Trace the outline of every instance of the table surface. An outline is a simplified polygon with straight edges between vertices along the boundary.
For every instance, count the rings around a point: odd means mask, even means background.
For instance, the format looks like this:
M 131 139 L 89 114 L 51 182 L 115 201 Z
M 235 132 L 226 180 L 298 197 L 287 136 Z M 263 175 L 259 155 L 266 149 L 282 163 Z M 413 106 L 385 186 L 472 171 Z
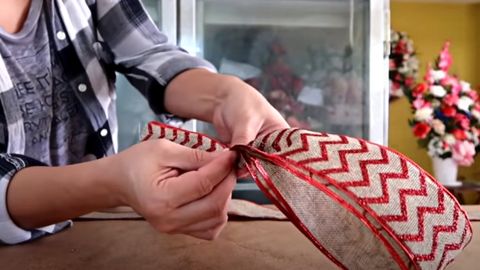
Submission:
M 138 269 L 236 269 L 261 270 L 274 269 L 338 269 L 313 246 L 291 223 L 283 221 L 230 221 L 218 240 L 209 242 L 182 235 L 166 235 L 157 233 L 143 220 L 117 220 L 115 221 L 77 221 L 74 227 L 61 233 L 29 243 L 10 247 L 0 246 L 0 266 L 2 270 L 17 269 Z M 474 235 L 472 242 L 447 269 L 476 269 L 480 252 L 480 239 Z M 480 230 L 480 222 L 473 222 L 474 233 Z M 466 206 L 471 208 L 480 206 Z
M 463 204 L 467 203 L 466 193 L 476 193 L 476 197 L 472 199 L 468 200 L 471 201 L 468 203 L 479 204 L 480 204 L 480 183 L 476 182 L 461 181 L 461 185 L 451 186 L 444 186 L 458 199 L 459 203 Z
M 467 190 L 476 191 L 480 191 L 480 183 L 476 182 L 474 182 L 462 181 L 460 185 L 448 186 L 449 185 L 444 186 L 448 189 L 453 190 Z

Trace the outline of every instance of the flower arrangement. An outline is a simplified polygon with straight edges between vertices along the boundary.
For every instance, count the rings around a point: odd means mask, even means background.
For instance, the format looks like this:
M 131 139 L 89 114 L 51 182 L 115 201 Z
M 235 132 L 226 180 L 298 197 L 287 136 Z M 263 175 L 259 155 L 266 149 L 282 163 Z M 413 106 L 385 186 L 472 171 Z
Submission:
M 415 85 L 418 72 L 419 64 L 414 47 L 413 42 L 406 33 L 402 32 L 392 31 L 391 36 L 391 52 L 389 58 L 389 68 L 390 90 L 390 100 L 403 96 L 405 91 L 410 91 Z
M 458 165 L 469 166 L 473 164 L 476 149 L 479 145 L 480 109 L 477 92 L 471 88 L 470 84 L 448 74 L 452 62 L 452 58 L 449 49 L 450 44 L 446 42 L 433 67 L 429 65 L 423 82 L 417 85 L 410 91 L 405 93 L 411 103 L 414 116 L 408 122 L 413 128 L 413 133 L 417 137 L 420 146 L 427 149 L 430 156 L 445 159 L 451 157 Z
M 304 87 L 304 80 L 296 74 L 287 62 L 286 58 L 287 54 L 286 50 L 279 40 L 275 39 L 270 45 L 270 54 L 264 64 L 260 76 L 246 80 L 247 83 L 260 90 L 268 100 L 282 115 L 291 126 L 306 129 L 311 129 L 311 125 L 303 114 L 305 107 L 303 103 L 298 101 L 298 97 L 301 91 Z

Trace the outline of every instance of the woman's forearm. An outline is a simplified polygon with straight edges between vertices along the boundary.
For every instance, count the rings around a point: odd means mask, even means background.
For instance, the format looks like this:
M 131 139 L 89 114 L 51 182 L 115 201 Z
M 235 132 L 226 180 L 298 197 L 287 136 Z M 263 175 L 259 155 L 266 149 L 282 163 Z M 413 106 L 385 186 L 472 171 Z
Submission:
M 73 165 L 58 167 L 29 167 L 18 172 L 11 181 L 7 194 L 7 206 L 11 217 L 18 226 L 25 229 L 32 229 L 52 224 L 82 215 L 92 211 L 121 205 L 120 193 L 115 191 L 114 175 L 108 159 L 94 161 Z

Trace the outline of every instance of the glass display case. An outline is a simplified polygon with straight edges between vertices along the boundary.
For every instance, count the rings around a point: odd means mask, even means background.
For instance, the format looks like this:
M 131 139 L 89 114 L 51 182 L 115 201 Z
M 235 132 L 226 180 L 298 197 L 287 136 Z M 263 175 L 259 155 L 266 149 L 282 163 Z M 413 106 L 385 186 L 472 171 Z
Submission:
M 219 72 L 236 76 L 258 89 L 282 114 L 291 125 L 311 130 L 361 137 L 380 144 L 387 144 L 388 94 L 389 0 L 179 0 L 143 1 L 153 18 L 170 39 L 191 53 L 208 60 L 214 64 Z M 118 83 L 119 101 L 129 103 L 119 105 L 119 146 L 123 148 L 137 141 L 139 127 L 157 116 L 149 112 L 146 101 L 132 97 L 138 94 L 121 78 Z M 215 136 L 215 132 L 209 124 L 198 121 L 189 121 L 186 128 Z M 257 189 L 251 182 L 237 185 L 236 191 L 248 194 Z M 132 117 L 127 116 L 127 111 L 134 112 Z
M 386 144 L 386 129 L 388 98 L 385 90 L 388 84 L 387 73 L 387 48 L 389 23 L 388 16 L 388 1 L 350 0 L 247 0 L 243 1 L 225 0 L 180 0 L 180 45 L 189 51 L 212 62 L 220 72 L 237 76 L 258 89 L 282 114 L 291 126 L 299 127 L 311 130 L 361 137 L 381 144 Z M 214 131 L 209 124 L 197 122 L 196 130 L 214 135 Z

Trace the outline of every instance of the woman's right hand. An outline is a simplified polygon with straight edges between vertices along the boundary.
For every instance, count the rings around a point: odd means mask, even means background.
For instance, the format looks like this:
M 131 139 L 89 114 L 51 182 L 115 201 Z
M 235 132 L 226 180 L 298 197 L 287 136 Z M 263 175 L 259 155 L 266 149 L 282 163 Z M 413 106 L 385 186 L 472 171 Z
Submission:
M 108 165 L 108 173 L 112 177 L 114 190 L 120 195 L 120 199 L 123 203 L 132 207 L 140 214 L 158 231 L 172 234 L 181 233 L 208 240 L 215 239 L 226 224 L 227 220 L 227 208 L 236 180 L 234 169 L 236 154 L 230 151 L 211 153 L 182 146 L 164 139 L 159 139 L 142 142 L 114 156 L 105 159 Z

